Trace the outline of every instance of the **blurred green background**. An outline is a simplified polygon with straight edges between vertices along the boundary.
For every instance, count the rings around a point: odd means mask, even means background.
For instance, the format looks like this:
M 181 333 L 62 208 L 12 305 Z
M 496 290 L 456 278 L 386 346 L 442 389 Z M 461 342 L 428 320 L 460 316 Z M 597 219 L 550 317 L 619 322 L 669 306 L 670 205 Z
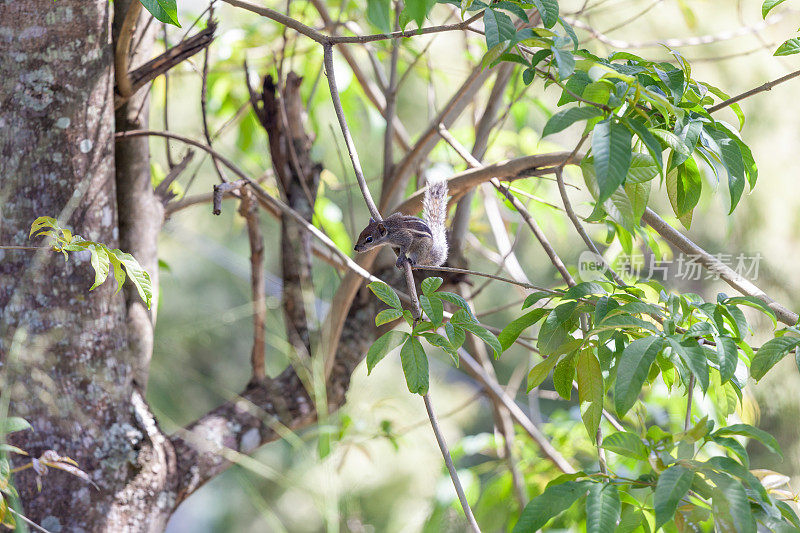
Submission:
M 167 528 L 170 533 L 274 531 L 458 531 L 457 503 L 419 397 L 408 394 L 396 355 L 387 357 L 368 378 L 363 365 L 355 371 L 346 404 L 339 412 L 291 438 L 265 446 L 202 488 L 178 509 Z M 161 237 L 161 294 L 148 398 L 167 431 L 177 428 L 237 393 L 248 380 L 252 333 L 247 236 L 234 203 L 225 201 L 222 215 L 214 218 L 208 203 L 174 213 Z M 708 181 L 689 236 L 711 253 L 762 254 L 757 284 L 790 308 L 800 308 L 795 272 L 800 260 L 798 209 L 800 201 L 796 160 L 800 143 L 800 82 L 794 81 L 742 102 L 747 119 L 743 132 L 760 168 L 759 183 L 729 218 L 723 186 Z M 651 59 L 671 60 L 666 49 L 652 42 L 673 38 L 685 43 L 675 47 L 692 63 L 693 75 L 734 95 L 800 67 L 798 56 L 774 58 L 772 51 L 798 29 L 798 11 L 786 10 L 762 23 L 759 0 L 593 0 L 579 20 L 628 45 L 628 50 Z M 218 2 L 215 16 L 220 25 L 210 51 L 208 111 L 215 147 L 256 178 L 271 169 L 266 135 L 249 109 L 242 63 L 247 59 L 254 87 L 263 73 L 274 73 L 283 43 L 281 27 L 270 21 Z M 504 531 L 506 514 L 517 512 L 510 481 L 495 446 L 490 406 L 470 379 L 454 368 L 447 354 L 436 352 L 431 362 L 432 395 L 478 520 Z M 342 249 L 352 255 L 351 241 L 367 220 L 330 102 L 319 46 L 290 32 L 284 71 L 293 70 L 304 77 L 302 91 L 309 114 L 308 128 L 316 135 L 313 156 L 324 166 L 317 220 Z M 403 41 L 401 72 L 431 43 L 399 92 L 398 114 L 413 138 L 441 108 L 485 50 L 480 37 L 452 33 Z M 740 416 L 777 435 L 784 452 L 784 462 L 755 446 L 751 451 L 753 466 L 800 475 L 799 425 L 800 381 L 790 357 L 755 387 Z M 511 108 L 500 132 L 493 136 L 486 161 L 573 147 L 579 136 L 575 127 L 541 141 L 540 134 L 560 93 L 535 82 L 525 91 L 518 72 L 505 97 Z M 384 120 L 369 103 L 339 55 L 335 66 L 344 106 L 368 179 L 381 175 Z M 262 218 L 268 272 L 267 369 L 274 376 L 287 365 L 280 295 L 279 225 L 265 213 Z M 167 111 L 171 130 L 202 139 L 200 103 L 202 54 L 171 71 Z M 556 445 L 590 456 L 591 448 L 574 404 L 530 397 L 527 406 L 535 420 L 560 420 L 547 426 Z M 562 213 L 534 200 L 528 206 L 567 264 L 574 265 L 584 247 Z M 522 230 L 515 251 L 532 282 L 552 287 L 560 283 L 533 236 Z M 198 153 L 176 187 L 190 196 L 209 191 L 218 178 L 209 159 Z M 317 261 L 314 273 L 318 317 L 323 318 L 341 274 Z M 514 348 L 495 363 L 501 383 L 523 380 L 531 355 Z M 494 282 L 475 299 L 479 312 L 521 299 L 523 292 Z M 207 6 L 205 1 L 179 0 L 181 29 L 169 28 L 168 41 L 173 45 Z M 165 81 L 159 77 L 151 91 L 151 129 L 164 129 Z M 518 186 L 545 202 L 561 204 L 553 181 L 533 178 Z M 519 447 L 526 478 L 545 480 L 551 473 L 530 447 Z M 332 14 L 364 24 L 365 1 L 328 2 Z M 464 169 L 464 165 L 442 145 L 429 158 L 446 174 Z M 672 286 L 713 299 L 717 292 L 733 292 L 718 281 Z M 476 109 L 469 108 L 451 131 L 466 145 L 470 145 Z M 471 229 L 480 242 L 495 245 L 477 199 Z M 151 141 L 154 180 L 168 169 L 163 139 Z M 292 15 L 319 26 L 315 9 L 306 1 L 289 2 Z M 667 394 L 654 393 L 651 404 L 666 416 L 682 416 Z M 576 26 L 584 47 L 601 56 L 613 49 Z M 472 269 L 494 272 L 496 267 L 474 249 L 467 247 Z M 320 430 L 336 437 L 330 454 L 322 458 L 317 447 Z M 515 317 L 516 308 L 488 316 L 484 321 L 501 327 Z M 588 195 L 584 191 L 571 193 L 581 215 L 589 214 Z M 571 14 L 584 6 L 584 0 L 561 1 L 562 13 Z M 512 237 L 518 232 L 518 216 L 502 208 Z M 770 327 L 765 318 L 752 314 L 757 336 Z M 664 191 L 654 195 L 663 215 L 671 214 Z M 388 62 L 388 44 L 374 43 L 378 58 Z M 582 186 L 578 167 L 570 167 L 567 181 Z M 714 35 L 710 44 L 687 45 L 689 38 Z M 451 12 L 442 5 L 432 11 L 436 23 Z M 172 158 L 178 161 L 186 148 L 171 142 Z M 591 226 L 592 235 L 603 242 L 606 227 Z M 355 53 L 368 70 L 366 55 L 356 46 Z M 285 10 L 284 3 L 270 2 L 270 7 Z

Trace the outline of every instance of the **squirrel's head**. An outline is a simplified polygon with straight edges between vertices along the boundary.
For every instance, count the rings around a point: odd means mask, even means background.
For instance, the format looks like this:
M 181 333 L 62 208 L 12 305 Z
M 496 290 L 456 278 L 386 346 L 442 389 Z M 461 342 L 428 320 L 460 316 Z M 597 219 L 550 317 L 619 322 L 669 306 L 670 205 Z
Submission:
M 388 231 L 383 221 L 377 222 L 374 219 L 370 218 L 370 222 L 360 234 L 354 249 L 358 252 L 364 252 L 383 244 L 388 234 Z

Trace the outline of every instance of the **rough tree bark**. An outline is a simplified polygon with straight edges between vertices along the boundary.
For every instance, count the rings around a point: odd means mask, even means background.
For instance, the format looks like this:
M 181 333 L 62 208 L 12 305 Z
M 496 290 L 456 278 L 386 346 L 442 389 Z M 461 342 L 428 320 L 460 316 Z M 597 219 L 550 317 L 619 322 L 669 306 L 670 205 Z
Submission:
M 16 434 L 14 443 L 36 455 L 49 448 L 75 459 L 97 485 L 98 489 L 64 472 L 50 470 L 40 494 L 30 469 L 15 476 L 26 516 L 54 531 L 161 531 L 180 501 L 230 465 L 225 449 L 246 453 L 280 436 L 272 429 L 274 420 L 296 430 L 316 420 L 314 403 L 291 367 L 275 378 L 250 384 L 242 393 L 243 400 L 221 405 L 172 437 L 161 432 L 144 399 L 153 332 L 151 316 L 134 295 L 117 294 L 112 280 L 89 292 L 94 276 L 87 256 L 72 254 L 67 262 L 49 250 L 0 250 L 0 414 L 5 400 L 10 400 L 9 413 L 29 419 L 35 430 Z M 27 246 L 30 223 L 40 215 L 58 216 L 64 226 L 85 237 L 133 252 L 151 274 L 157 273 L 155 239 L 160 228 L 161 212 L 149 182 L 147 141 L 126 139 L 115 147 L 113 16 L 114 6 L 123 15 L 133 0 L 58 0 L 0 0 L 0 229 L 0 245 Z M 329 411 L 343 404 L 351 374 L 374 337 L 375 299 L 364 295 L 351 306 L 327 386 Z M 138 95 L 116 113 L 116 128 L 134 128 L 146 126 L 146 105 Z M 310 251 L 306 245 L 297 247 L 295 260 L 310 265 Z M 294 206 L 300 209 L 305 192 L 293 187 Z M 320 169 L 310 166 L 314 188 Z M 302 211 L 310 218 L 314 197 Z M 377 273 L 391 280 L 396 270 Z M 249 399 L 252 410 L 241 409 Z
M 17 443 L 35 455 L 49 448 L 74 458 L 99 486 L 99 490 L 63 472 L 49 473 L 43 493 L 37 493 L 30 470 L 18 475 L 17 482 L 26 513 L 48 528 L 72 531 L 103 529 L 115 495 L 128 481 L 130 463 L 143 437 L 131 411 L 133 365 L 124 328 L 126 317 L 124 301 L 110 282 L 89 293 L 93 276 L 88 257 L 74 256 L 67 262 L 49 251 L 0 250 L 0 351 L 4 363 L 2 389 L 10 398 L 10 412 L 30 420 L 35 431 L 21 433 Z M 31 0 L 0 1 L 0 52 L 3 74 L 0 78 L 0 132 L 2 144 L 0 243 L 29 246 L 27 231 L 36 216 L 56 216 L 84 237 L 118 246 L 117 210 L 115 197 L 113 119 L 113 54 L 111 44 L 111 8 L 107 0 L 65 0 L 44 3 Z

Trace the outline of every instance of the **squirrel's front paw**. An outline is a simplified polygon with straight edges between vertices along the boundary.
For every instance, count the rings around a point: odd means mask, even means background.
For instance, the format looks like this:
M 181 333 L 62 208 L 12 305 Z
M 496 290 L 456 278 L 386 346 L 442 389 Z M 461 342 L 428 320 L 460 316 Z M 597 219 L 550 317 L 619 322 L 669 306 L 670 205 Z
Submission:
M 401 254 L 402 255 L 399 255 L 396 261 L 396 267 L 399 269 L 403 269 L 404 265 L 404 264 L 408 259 L 405 255 Z

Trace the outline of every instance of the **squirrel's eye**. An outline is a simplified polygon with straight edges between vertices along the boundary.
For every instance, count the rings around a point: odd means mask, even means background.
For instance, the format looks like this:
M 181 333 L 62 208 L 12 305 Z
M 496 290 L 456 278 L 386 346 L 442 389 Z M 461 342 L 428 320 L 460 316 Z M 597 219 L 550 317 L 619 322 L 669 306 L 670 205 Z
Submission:
M 366 243 L 370 243 L 374 240 L 373 239 L 371 236 L 366 238 Z

